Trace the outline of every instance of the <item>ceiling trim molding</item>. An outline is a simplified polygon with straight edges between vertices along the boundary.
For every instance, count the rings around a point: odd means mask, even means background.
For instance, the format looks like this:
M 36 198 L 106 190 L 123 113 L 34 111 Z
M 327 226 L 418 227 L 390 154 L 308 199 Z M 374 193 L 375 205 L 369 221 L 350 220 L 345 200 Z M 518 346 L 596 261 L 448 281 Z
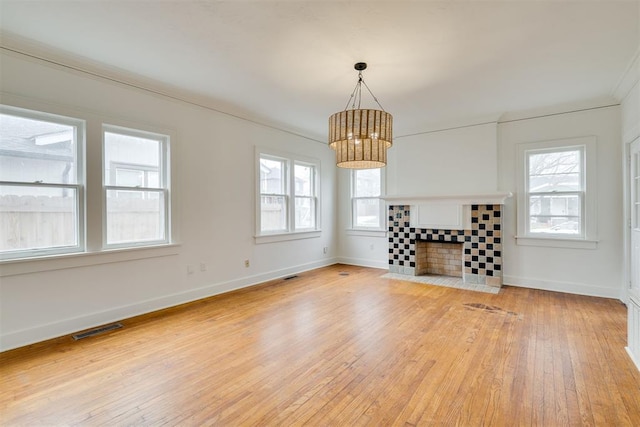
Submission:
M 202 108 L 240 120 L 286 133 L 318 143 L 326 144 L 326 141 L 317 136 L 311 136 L 298 129 L 291 129 L 281 123 L 275 123 L 263 117 L 258 116 L 231 104 L 221 102 L 208 97 L 161 83 L 155 80 L 145 78 L 130 72 L 55 49 L 0 30 L 0 49 L 5 52 L 38 61 L 57 68 L 114 83 L 179 102 Z
M 633 88 L 640 80 L 640 43 L 639 48 L 631 59 L 629 64 L 612 90 L 612 94 L 620 101 L 626 98 Z
M 616 107 L 620 105 L 618 101 L 610 95 L 604 97 L 559 105 L 540 108 L 517 112 L 508 112 L 502 115 L 498 121 L 498 125 L 512 122 L 556 116 L 566 114 L 576 113 L 604 108 Z

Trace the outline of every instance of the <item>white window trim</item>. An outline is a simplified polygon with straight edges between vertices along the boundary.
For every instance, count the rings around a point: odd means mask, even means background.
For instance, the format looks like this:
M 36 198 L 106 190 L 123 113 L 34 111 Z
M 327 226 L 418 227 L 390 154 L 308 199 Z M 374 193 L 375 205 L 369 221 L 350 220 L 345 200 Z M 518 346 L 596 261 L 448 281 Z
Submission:
M 104 249 L 102 245 L 102 196 L 97 196 L 87 200 L 86 193 L 100 194 L 102 184 L 101 161 L 97 170 L 87 170 L 86 160 L 100 156 L 102 151 L 101 136 L 103 123 L 109 122 L 115 126 L 145 130 L 154 134 L 169 135 L 171 145 L 177 140 L 175 131 L 164 127 L 144 125 L 135 121 L 114 118 L 98 112 L 88 112 L 66 106 L 3 93 L 1 108 L 27 111 L 47 115 L 60 116 L 85 122 L 82 151 L 78 153 L 78 171 L 82 170 L 84 177 L 82 197 L 80 204 L 84 211 L 81 217 L 81 227 L 83 248 L 75 252 L 33 256 L 24 255 L 18 258 L 0 259 L 0 277 L 10 276 L 121 262 L 139 259 L 147 259 L 168 256 L 174 256 L 180 253 L 179 203 L 174 194 L 171 198 L 170 215 L 167 219 L 170 229 L 170 243 L 157 245 L 149 244 L 137 247 Z M 170 148 L 168 160 L 171 185 L 175 185 L 178 154 Z M 89 144 L 91 140 L 99 143 Z
M 254 237 L 256 244 L 270 243 L 301 239 L 316 238 L 321 236 L 321 188 L 320 184 L 321 176 L 321 165 L 320 160 L 313 158 L 262 147 L 255 147 L 255 226 L 255 233 Z M 287 201 L 286 224 L 286 229 L 272 232 L 261 232 L 261 201 L 260 172 L 260 161 L 261 157 L 271 158 L 285 161 L 287 186 L 285 196 Z M 315 207 L 316 227 L 311 229 L 296 229 L 294 224 L 295 218 L 295 188 L 293 168 L 296 164 L 314 166 Z
M 380 201 L 380 222 L 378 227 L 361 227 L 355 225 L 355 201 L 359 199 L 374 199 L 375 197 L 355 197 L 355 177 L 356 171 L 355 169 L 350 171 L 350 217 L 349 227 L 347 230 L 347 235 L 364 236 L 377 237 L 382 235 L 386 235 L 387 224 L 386 219 L 386 203 L 384 199 L 386 192 L 386 172 L 385 168 L 380 168 L 380 196 L 377 197 Z
M 299 160 L 300 159 L 295 159 L 293 162 L 291 186 L 291 208 L 290 213 L 292 229 L 297 233 L 312 232 L 316 231 L 318 228 L 317 221 L 318 211 L 317 207 L 319 200 L 317 195 L 318 193 L 318 163 Z M 295 221 L 295 205 L 296 199 L 309 199 L 313 205 L 314 211 L 315 227 L 298 227 Z M 299 165 L 305 167 L 311 167 L 313 172 L 311 179 L 311 185 L 313 189 L 311 196 L 297 195 L 295 189 L 295 166 Z
M 85 202 L 86 174 L 84 156 L 85 150 L 86 120 L 52 113 L 40 110 L 22 108 L 9 105 L 0 105 L 0 113 L 18 116 L 36 120 L 49 121 L 75 127 L 76 131 L 75 139 L 76 145 L 76 184 L 59 184 L 36 182 L 30 183 L 22 181 L 15 182 L 7 181 L 0 181 L 4 185 L 23 186 L 47 188 L 70 188 L 75 190 L 77 195 L 76 202 L 76 217 L 77 245 L 47 248 L 17 250 L 0 255 L 0 263 L 8 262 L 25 259 L 37 259 L 42 257 L 60 255 L 81 253 L 85 251 L 86 245 L 86 235 L 85 218 L 86 206 Z
M 134 260 L 169 256 L 173 256 L 179 254 L 180 244 L 166 244 L 162 245 L 103 250 L 98 252 L 87 252 L 60 254 L 49 256 L 43 256 L 35 258 L 26 258 L 10 260 L 0 263 L 0 277 L 4 277 L 50 271 L 122 262 L 126 262 Z
M 527 143 L 518 144 L 517 151 L 517 187 L 518 191 L 517 201 L 518 205 L 517 214 L 517 230 L 516 241 L 517 245 L 583 249 L 595 249 L 597 245 L 597 201 L 596 160 L 597 149 L 595 136 L 580 137 Z M 542 234 L 528 232 L 528 205 L 527 194 L 528 171 L 526 166 L 527 154 L 532 151 L 541 151 L 568 148 L 579 148 L 583 150 L 583 176 L 584 184 L 582 212 L 582 232 L 580 236 L 573 237 L 562 234 Z
M 170 175 L 170 143 L 171 139 L 170 135 L 162 134 L 145 130 L 126 127 L 104 123 L 102 125 L 102 157 L 103 161 L 102 166 L 103 197 L 102 214 L 102 245 L 104 250 L 113 249 L 120 249 L 136 247 L 143 247 L 161 245 L 166 245 L 171 243 L 171 199 L 170 186 L 171 182 Z M 162 193 L 164 198 L 164 231 L 163 229 L 164 239 L 125 242 L 110 244 L 107 241 L 107 191 L 114 190 L 152 192 Z M 159 176 L 160 188 L 117 186 L 106 182 L 106 168 L 104 163 L 105 155 L 105 133 L 109 132 L 135 137 L 161 140 Z

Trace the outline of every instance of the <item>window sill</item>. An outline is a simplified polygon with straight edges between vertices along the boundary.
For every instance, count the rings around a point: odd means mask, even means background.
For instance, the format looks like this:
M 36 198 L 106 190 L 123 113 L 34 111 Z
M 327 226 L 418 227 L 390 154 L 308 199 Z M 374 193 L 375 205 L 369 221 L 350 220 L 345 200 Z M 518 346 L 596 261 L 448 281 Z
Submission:
M 551 247 L 558 248 L 581 249 L 597 249 L 598 240 L 578 239 L 568 239 L 549 237 L 545 238 L 522 236 L 515 236 L 517 245 L 524 246 Z
M 317 238 L 321 236 L 321 230 L 314 230 L 312 231 L 306 231 L 285 233 L 275 234 L 266 234 L 255 236 L 255 243 L 260 244 L 271 243 L 285 241 L 296 240 L 312 238 Z
M 629 289 L 629 297 L 630 301 L 639 306 L 640 306 L 640 290 L 631 288 L 633 289 Z
M 0 261 L 0 277 L 4 277 L 25 274 L 89 266 L 135 260 L 160 257 L 170 256 L 178 254 L 179 244 L 163 244 L 165 245 L 138 247 L 106 250 L 94 252 L 88 252 L 54 255 L 42 257 L 27 258 L 15 259 Z
M 353 236 L 376 237 L 382 237 L 380 238 L 386 237 L 387 230 L 381 229 L 365 229 L 349 228 L 345 230 L 347 235 Z

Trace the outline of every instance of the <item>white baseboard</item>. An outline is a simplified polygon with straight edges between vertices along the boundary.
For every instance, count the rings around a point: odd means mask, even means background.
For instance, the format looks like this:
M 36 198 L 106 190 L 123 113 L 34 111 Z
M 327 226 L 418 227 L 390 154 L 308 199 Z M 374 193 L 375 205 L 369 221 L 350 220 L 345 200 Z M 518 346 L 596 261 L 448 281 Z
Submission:
M 337 263 L 358 266 L 375 268 L 388 270 L 389 266 L 387 259 L 384 262 L 375 260 L 361 258 L 343 257 L 338 257 L 336 260 Z
M 640 372 L 640 360 L 637 358 L 640 357 L 640 356 L 636 357 L 629 348 L 630 347 L 625 347 L 626 350 L 633 363 L 634 363 L 636 367 Z
M 9 350 L 46 340 L 71 334 L 83 330 L 163 309 L 239 289 L 310 270 L 335 264 L 339 262 L 334 257 L 313 262 L 245 277 L 225 282 L 216 283 L 195 289 L 156 298 L 91 314 L 63 320 L 0 335 L 0 352 Z
M 621 288 L 600 287 L 572 282 L 553 281 L 542 279 L 528 278 L 504 275 L 503 278 L 503 284 L 512 286 L 536 289 L 559 292 L 616 299 L 620 299 L 621 292 Z

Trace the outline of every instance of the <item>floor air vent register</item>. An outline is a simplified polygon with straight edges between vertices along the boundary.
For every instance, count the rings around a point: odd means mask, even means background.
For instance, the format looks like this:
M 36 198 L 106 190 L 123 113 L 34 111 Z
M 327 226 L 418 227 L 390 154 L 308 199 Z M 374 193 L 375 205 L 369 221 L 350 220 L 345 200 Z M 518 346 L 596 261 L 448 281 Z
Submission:
M 90 337 L 104 333 L 110 331 L 122 328 L 124 326 L 119 322 L 111 324 L 102 326 L 80 333 L 72 335 L 73 340 L 78 340 Z

